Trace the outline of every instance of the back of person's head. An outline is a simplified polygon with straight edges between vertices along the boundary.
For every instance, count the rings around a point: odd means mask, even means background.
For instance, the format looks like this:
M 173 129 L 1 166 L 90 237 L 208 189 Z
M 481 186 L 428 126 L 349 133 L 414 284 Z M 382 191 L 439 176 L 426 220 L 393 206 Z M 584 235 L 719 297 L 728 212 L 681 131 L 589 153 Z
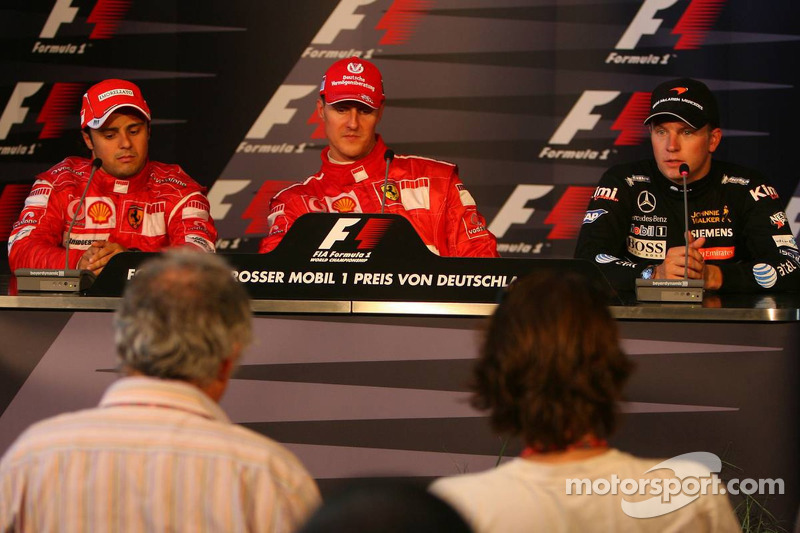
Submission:
M 222 361 L 232 356 L 235 347 L 243 349 L 251 340 L 251 315 L 248 295 L 238 282 L 234 280 L 230 266 L 219 256 L 180 249 L 172 249 L 145 263 L 126 287 L 121 305 L 114 317 L 115 345 L 123 364 L 128 370 L 163 379 L 175 379 L 205 385 L 215 378 Z
M 442 532 L 455 533 L 470 533 L 471 529 L 457 512 L 446 503 L 423 488 L 410 483 L 391 481 L 373 480 L 354 484 L 331 496 L 325 498 L 325 502 L 297 533 L 438 533 Z
M 512 284 L 490 321 L 480 356 L 474 370 L 472 403 L 476 408 L 489 411 L 493 426 L 497 431 L 522 436 L 527 445 L 542 451 L 561 450 L 589 435 L 599 438 L 606 438 L 615 428 L 617 405 L 632 365 L 620 348 L 617 327 L 608 307 L 606 293 L 584 277 L 572 273 L 538 272 Z

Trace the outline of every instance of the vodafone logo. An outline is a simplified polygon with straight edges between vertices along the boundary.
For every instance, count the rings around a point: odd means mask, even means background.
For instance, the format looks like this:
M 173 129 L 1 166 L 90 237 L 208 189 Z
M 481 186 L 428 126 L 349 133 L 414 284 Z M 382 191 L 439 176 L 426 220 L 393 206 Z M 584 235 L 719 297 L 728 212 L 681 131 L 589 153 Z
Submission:
M 363 64 L 359 63 L 352 62 L 347 65 L 347 69 L 350 73 L 355 74 L 359 74 L 363 73 L 364 69 L 364 68 Z

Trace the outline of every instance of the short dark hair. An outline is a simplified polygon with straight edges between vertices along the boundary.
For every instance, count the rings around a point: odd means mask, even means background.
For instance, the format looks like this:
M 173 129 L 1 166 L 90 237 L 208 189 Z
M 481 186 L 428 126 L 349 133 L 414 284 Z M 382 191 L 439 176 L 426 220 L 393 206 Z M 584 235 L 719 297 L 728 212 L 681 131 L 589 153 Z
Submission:
M 607 294 L 584 277 L 572 273 L 538 272 L 514 283 L 494 313 L 487 328 L 480 356 L 474 368 L 472 406 L 489 411 L 493 427 L 499 432 L 522 436 L 527 445 L 539 450 L 562 450 L 589 434 L 605 439 L 616 427 L 617 402 L 621 399 L 622 389 L 632 369 L 632 364 L 619 346 L 617 327 L 607 305 Z
M 426 491 L 424 487 L 405 481 L 375 479 L 371 480 L 353 482 L 336 493 L 325 498 L 325 502 L 297 533 L 402 533 L 412 531 L 416 533 L 471 533 L 471 529 L 463 518 L 448 504 L 436 496 Z

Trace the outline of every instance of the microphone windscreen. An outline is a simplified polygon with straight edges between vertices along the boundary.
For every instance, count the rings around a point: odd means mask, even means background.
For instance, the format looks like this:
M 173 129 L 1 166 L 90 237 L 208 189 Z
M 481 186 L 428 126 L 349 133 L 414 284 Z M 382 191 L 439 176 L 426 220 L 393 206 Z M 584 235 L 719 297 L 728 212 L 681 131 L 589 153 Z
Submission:
M 682 163 L 679 167 L 679 173 L 682 175 L 687 174 L 685 175 L 689 175 L 690 169 L 687 163 Z
M 389 149 L 387 149 L 384 154 L 384 159 L 389 161 L 390 163 L 393 159 L 395 154 L 394 154 L 393 150 Z
M 96 158 L 92 161 L 92 167 L 95 169 L 99 169 L 102 165 L 102 161 L 100 157 Z

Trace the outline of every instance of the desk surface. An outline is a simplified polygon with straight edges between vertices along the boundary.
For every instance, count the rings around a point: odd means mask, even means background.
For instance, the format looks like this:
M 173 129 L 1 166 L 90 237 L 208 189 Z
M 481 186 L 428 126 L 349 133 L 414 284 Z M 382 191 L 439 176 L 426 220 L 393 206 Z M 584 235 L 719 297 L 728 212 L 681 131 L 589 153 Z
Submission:
M 629 320 L 665 320 L 771 322 L 800 322 L 800 294 L 738 295 L 707 294 L 702 303 L 640 303 L 632 295 L 622 295 L 622 303 L 610 307 L 616 319 Z M 433 302 L 398 302 L 351 300 L 252 300 L 251 307 L 255 314 L 330 314 L 353 315 L 424 315 L 447 316 L 489 316 L 493 311 L 496 305 L 485 303 Z M 69 294 L 37 294 L 33 295 L 0 296 L 0 309 L 79 310 L 113 311 L 119 303 L 119 297 L 91 297 Z

